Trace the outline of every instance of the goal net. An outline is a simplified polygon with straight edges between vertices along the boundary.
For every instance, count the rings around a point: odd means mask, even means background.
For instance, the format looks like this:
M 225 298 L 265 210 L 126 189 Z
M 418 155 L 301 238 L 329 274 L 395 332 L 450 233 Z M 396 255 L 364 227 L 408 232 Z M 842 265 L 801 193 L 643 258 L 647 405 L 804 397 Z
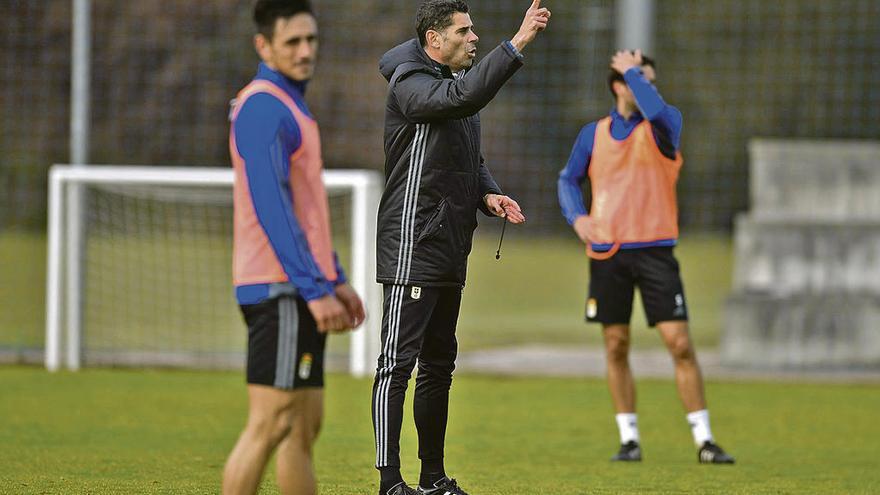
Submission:
M 48 279 L 47 292 L 46 367 L 53 371 L 65 364 L 70 370 L 85 366 L 148 366 L 199 368 L 240 368 L 244 364 L 247 332 L 235 300 L 231 272 L 232 246 L 232 169 L 93 166 L 54 166 L 50 173 Z M 381 190 L 381 180 L 377 172 L 357 170 L 327 170 L 324 176 L 329 198 L 334 244 L 352 285 L 364 299 L 369 317 L 364 326 L 347 338 L 328 338 L 328 363 L 331 369 L 346 370 L 355 375 L 366 375 L 374 368 L 381 314 L 381 293 L 374 279 L 375 214 Z

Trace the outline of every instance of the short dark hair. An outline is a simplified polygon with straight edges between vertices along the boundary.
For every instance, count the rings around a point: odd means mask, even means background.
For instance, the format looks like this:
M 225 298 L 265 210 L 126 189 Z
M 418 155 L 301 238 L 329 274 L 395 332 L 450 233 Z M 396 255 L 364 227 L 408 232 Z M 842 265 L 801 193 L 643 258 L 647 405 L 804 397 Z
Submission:
M 426 33 L 430 30 L 441 31 L 453 24 L 452 18 L 455 13 L 469 13 L 469 6 L 464 1 L 458 0 L 426 0 L 419 6 L 416 17 L 416 32 L 422 46 L 427 46 Z
M 258 32 L 267 38 L 271 40 L 274 34 L 274 29 L 277 19 L 285 19 L 301 13 L 314 14 L 309 0 L 257 0 L 254 9 L 253 18 L 257 28 Z
M 613 86 L 614 82 L 625 82 L 624 75 L 620 73 L 614 69 L 610 69 L 607 80 L 608 84 L 608 87 L 611 92 L 612 96 L 616 97 Z M 651 58 L 645 55 L 642 55 L 642 66 L 650 66 L 656 70 L 656 62 Z

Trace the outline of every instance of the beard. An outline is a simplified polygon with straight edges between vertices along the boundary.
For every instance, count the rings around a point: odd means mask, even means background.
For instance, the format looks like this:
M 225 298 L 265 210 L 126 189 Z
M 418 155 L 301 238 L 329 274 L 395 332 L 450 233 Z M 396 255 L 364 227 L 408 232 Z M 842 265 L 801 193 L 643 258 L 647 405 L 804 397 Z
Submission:
M 457 72 L 461 70 L 465 70 L 470 68 L 474 65 L 475 59 L 469 57 L 465 54 L 454 69 L 453 72 Z

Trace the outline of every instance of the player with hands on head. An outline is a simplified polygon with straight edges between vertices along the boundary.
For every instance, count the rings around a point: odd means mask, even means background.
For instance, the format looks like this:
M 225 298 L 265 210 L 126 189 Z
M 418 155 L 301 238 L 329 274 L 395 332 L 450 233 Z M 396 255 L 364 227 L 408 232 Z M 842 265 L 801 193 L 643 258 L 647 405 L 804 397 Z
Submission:
M 563 214 L 580 240 L 586 244 L 590 267 L 589 293 L 586 308 L 587 321 L 601 323 L 605 344 L 608 382 L 622 445 L 612 461 L 640 461 L 642 457 L 637 418 L 634 381 L 629 365 L 630 321 L 634 291 L 638 286 L 649 325 L 656 328 L 673 359 L 677 390 L 684 407 L 701 463 L 730 464 L 735 460 L 716 444 L 711 431 L 701 372 L 688 328 L 688 314 L 678 262 L 672 252 L 679 234 L 676 184 L 683 161 L 680 150 L 682 116 L 679 110 L 663 100 L 653 83 L 656 76 L 656 64 L 639 50 L 615 52 L 611 60 L 608 84 L 614 98 L 614 106 L 609 116 L 584 126 L 578 136 L 566 166 L 559 175 L 558 196 Z M 581 188 L 588 175 L 591 183 L 592 204 L 588 215 Z

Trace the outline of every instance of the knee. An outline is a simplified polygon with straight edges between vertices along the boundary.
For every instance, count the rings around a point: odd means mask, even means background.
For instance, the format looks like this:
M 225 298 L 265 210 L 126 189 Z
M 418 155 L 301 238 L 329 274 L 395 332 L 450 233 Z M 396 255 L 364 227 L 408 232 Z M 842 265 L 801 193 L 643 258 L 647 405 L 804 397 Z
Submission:
M 628 361 L 628 357 L 630 345 L 629 337 L 618 336 L 617 336 L 606 339 L 606 354 L 609 361 L 616 363 L 624 363 Z
M 261 415 L 249 418 L 247 429 L 252 437 L 257 441 L 266 445 L 273 447 L 283 440 L 293 430 L 293 422 L 289 414 L 280 412 L 276 413 Z
M 685 335 L 686 336 L 677 337 L 669 346 L 670 353 L 676 362 L 691 362 L 695 360 L 695 355 L 692 344 L 689 337 Z
M 418 358 L 418 353 L 407 352 L 398 354 L 393 357 L 384 352 L 378 357 L 377 376 L 400 375 L 410 376 Z
M 291 438 L 297 448 L 303 452 L 311 452 L 313 447 L 316 442 L 320 432 L 322 424 L 322 418 L 319 416 L 303 416 L 297 423 L 290 438 Z
M 305 428 L 305 440 L 309 448 L 312 446 L 317 439 L 320 433 L 322 426 L 322 417 L 319 415 L 314 417 L 309 418 L 306 422 Z
M 455 366 L 454 361 L 454 355 L 451 359 L 421 358 L 418 360 L 419 375 L 443 382 L 451 382 Z

